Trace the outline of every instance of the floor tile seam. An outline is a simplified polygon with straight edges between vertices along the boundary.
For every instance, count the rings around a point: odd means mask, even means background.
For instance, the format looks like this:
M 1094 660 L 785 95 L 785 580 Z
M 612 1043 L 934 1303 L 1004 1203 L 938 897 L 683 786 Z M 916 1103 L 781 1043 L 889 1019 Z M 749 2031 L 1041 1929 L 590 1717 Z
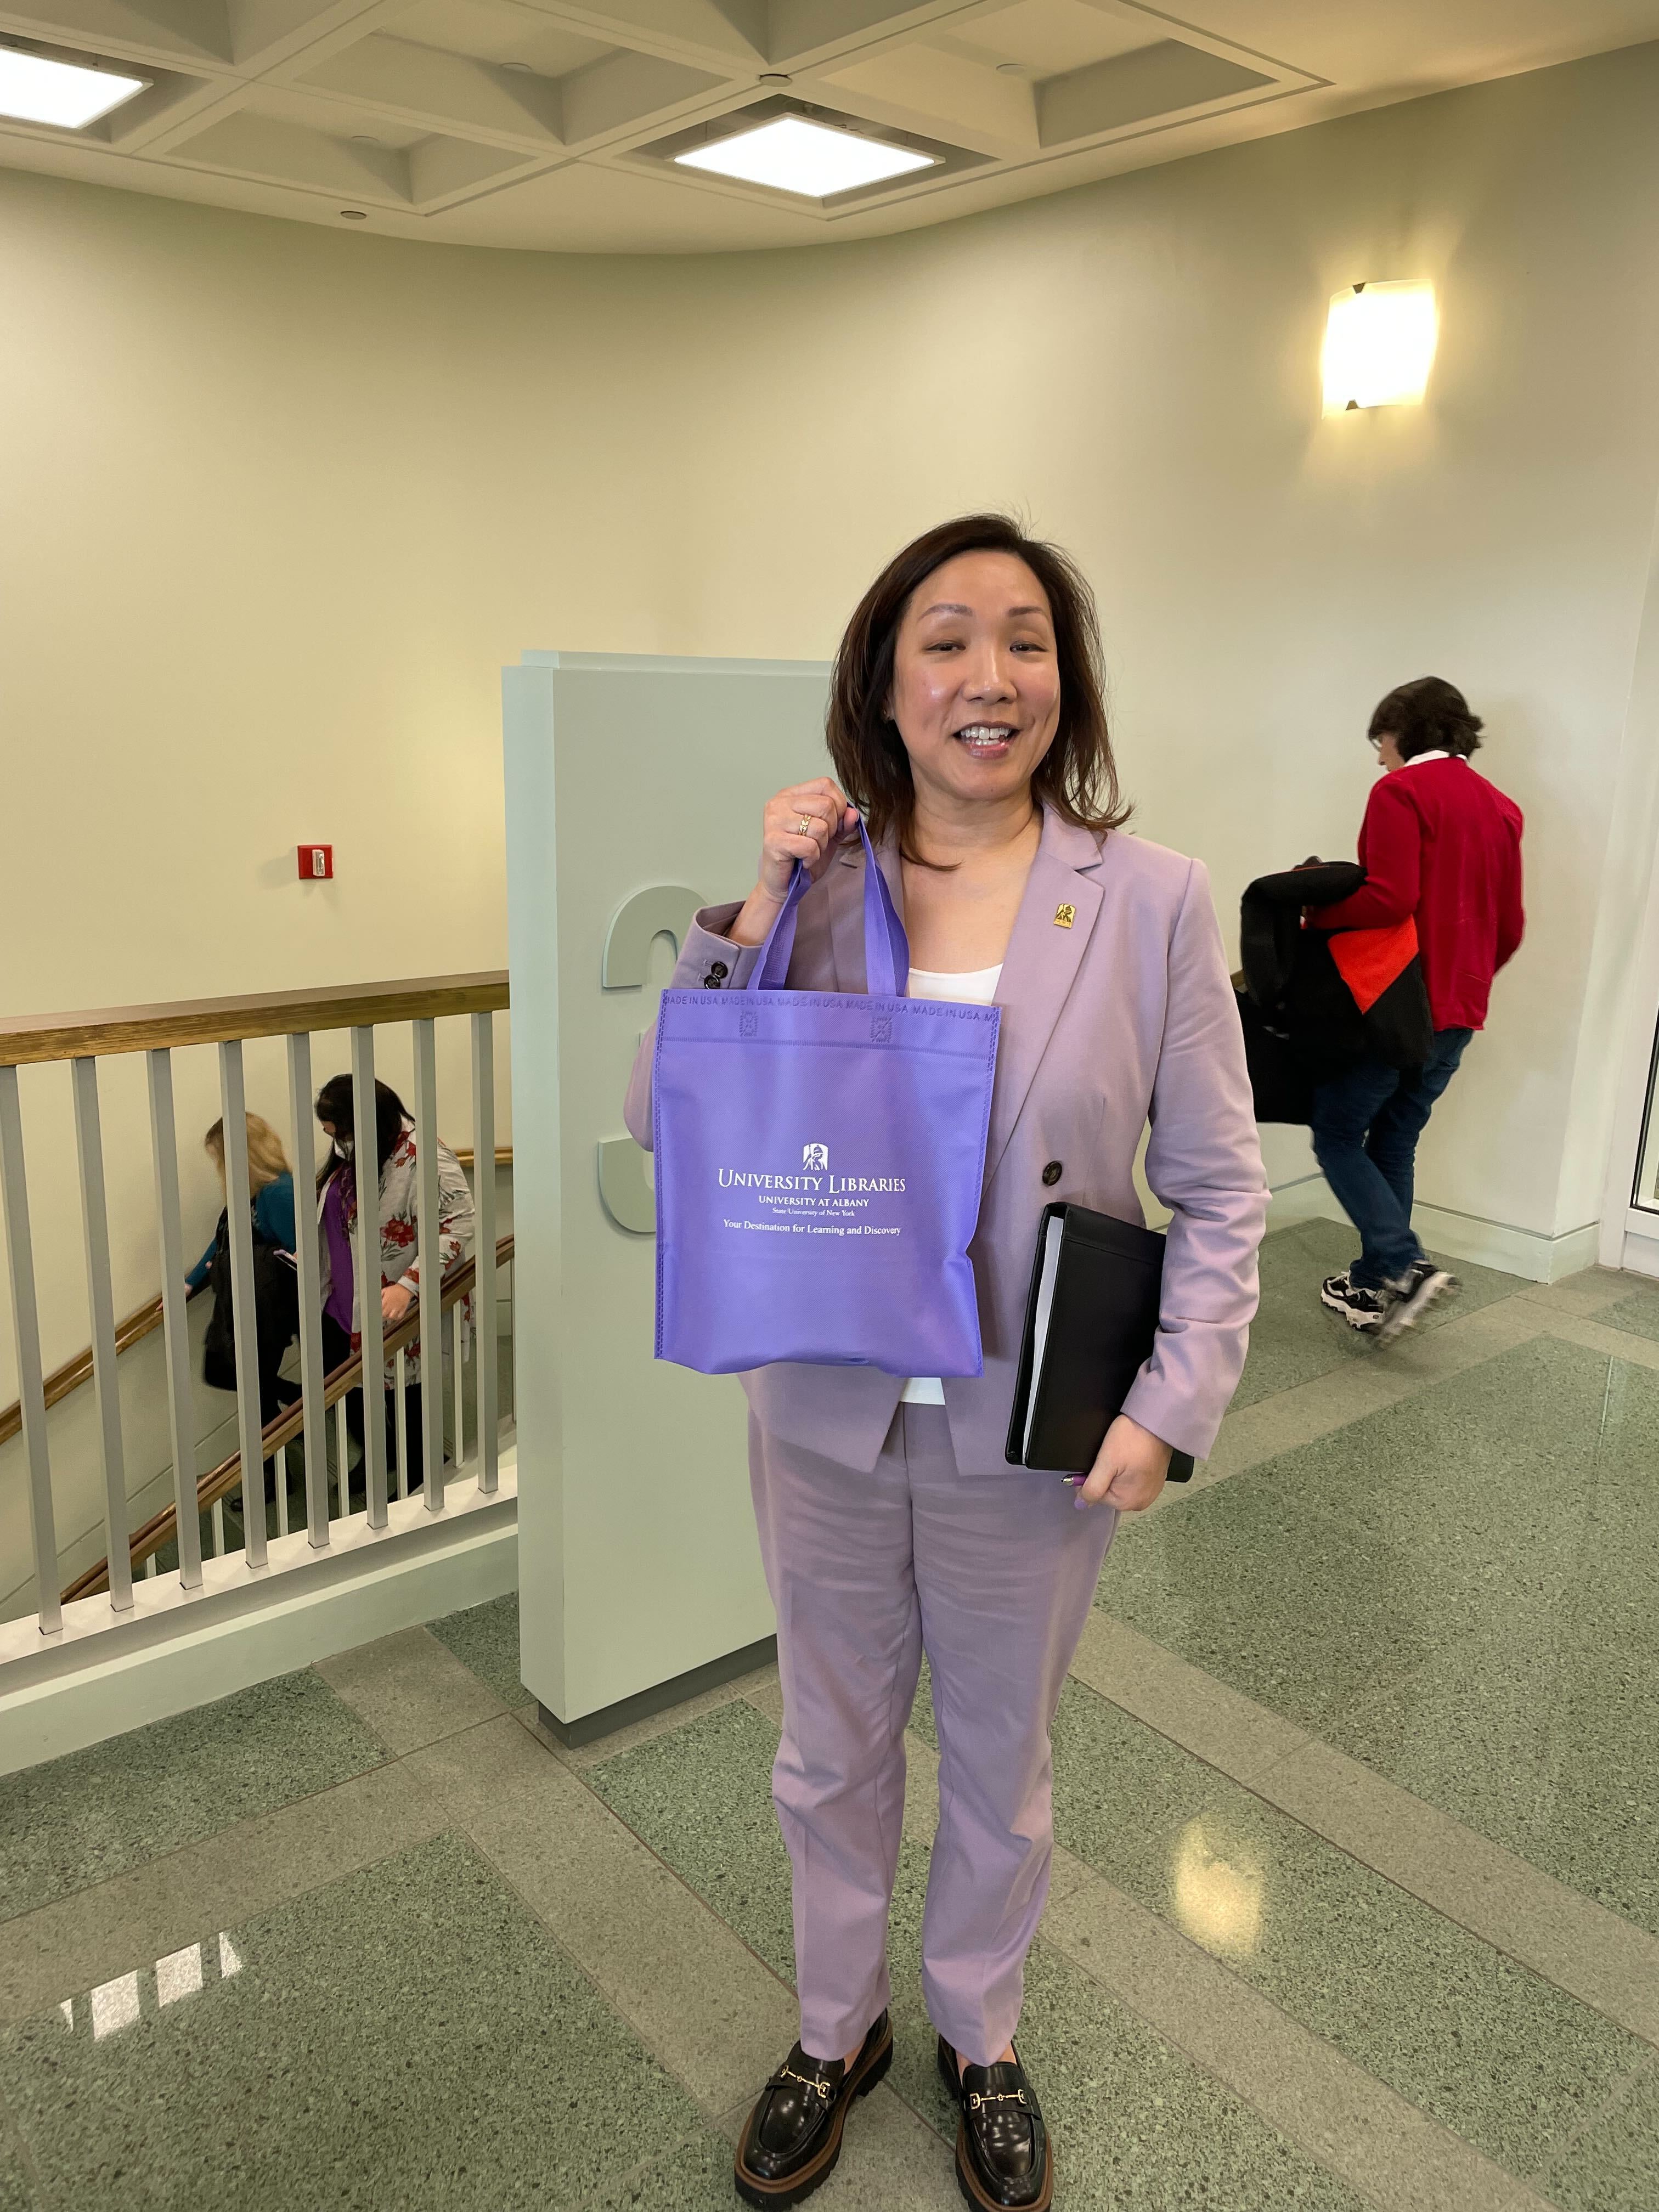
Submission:
M 499 1704 L 495 1712 L 482 1715 L 453 1728 L 447 1728 L 417 1743 L 410 1743 L 399 1750 L 386 1745 L 386 1757 L 382 1765 L 401 1765 L 441 1743 L 453 1743 L 461 1735 L 499 1723 L 501 1720 L 514 1717 L 513 1709 Z M 386 1741 L 366 1716 L 359 1713 L 358 1717 L 365 1727 L 385 1745 Z
M 1623 2012 L 1591 1995 L 1510 1938 L 1405 1878 L 1404 1871 L 1382 1865 L 1323 1829 L 1314 1818 L 1270 1793 L 1272 1778 L 1313 1745 L 1358 1772 L 1358 1789 L 1395 1791 L 1454 1831 L 1460 1847 L 1466 1838 L 1477 1854 L 1503 1852 L 1521 1880 L 1550 1893 L 1561 1893 L 1575 1910 L 1589 1909 L 1606 1914 L 1622 1934 L 1648 1938 L 1649 1932 L 1582 1891 L 1571 1887 L 1502 1844 L 1456 1819 L 1455 1815 L 1370 1769 L 1323 1737 L 1309 1734 L 1304 1743 L 1267 1756 L 1250 1778 L 1205 1755 L 1166 1728 L 1074 1675 L 1082 1688 L 1135 1719 L 1212 1772 L 1221 1775 L 1354 1864 L 1363 1868 L 1451 1925 L 1648 2048 L 1659 2050 L 1659 2035 L 1638 2025 Z M 1386 1829 L 1392 1824 L 1380 1808 L 1372 1824 Z M 1473 1892 L 1481 1885 L 1472 1878 L 1468 1885 Z
M 1545 2194 L 1545 2177 L 1614 2116 L 1630 2099 L 1644 2078 L 1654 2076 L 1659 2058 L 1650 2051 L 1645 2057 L 1621 2070 L 1601 2102 L 1555 2138 L 1529 2179 L 1528 2184 Z
M 1281 1998 L 1238 1970 L 1222 1957 L 1207 1950 L 1184 1929 L 1165 1905 L 1150 1904 L 1129 1892 L 1121 1889 L 1088 1860 L 1079 1858 L 1085 1877 L 1078 1886 L 1079 1890 L 1097 1885 L 1107 1891 L 1114 1899 L 1152 1918 L 1164 1933 L 1177 1941 L 1189 1957 L 1200 1961 L 1206 1972 L 1224 1974 L 1251 2000 L 1267 2006 L 1294 2031 L 1311 2038 L 1329 2051 L 1347 2067 L 1376 2084 L 1394 2098 L 1419 2114 L 1422 2118 L 1466 2145 L 1470 2150 L 1517 2180 L 1527 2180 L 1527 2176 L 1515 2172 L 1467 2138 L 1428 2108 L 1414 2103 L 1409 2096 L 1372 2070 L 1364 2059 L 1346 2048 L 1331 2035 L 1303 2019 Z M 1622 2081 L 1626 2075 L 1638 2074 L 1648 2060 L 1641 2057 L 1621 2069 L 1620 2078 Z M 1417 1899 L 1413 1900 L 1436 1914 L 1437 1917 L 1450 1920 L 1450 1916 L 1440 1911 L 1424 1899 Z M 1526 1960 L 1516 1961 L 1541 1979 L 1550 1980 Z M 1546 2166 L 1559 2154 L 1559 2143 L 1552 2143 Z M 1483 1937 L 1477 1937 L 1488 1949 L 1498 1952 L 1502 1948 Z M 1570 1990 L 1564 1993 L 1582 2005 L 1584 2002 Z M 1367 1869 L 1384 1879 L 1376 1869 Z M 1139 2010 L 1126 1996 L 1125 2001 Z M 1476 1931 L 1464 1929 L 1465 1933 L 1473 1934 Z
M 1659 1366 L 1659 1343 L 1640 1333 L 1620 1329 L 1600 1316 L 1557 1312 L 1553 1316 L 1554 1326 L 1547 1325 L 1546 1334 L 1584 1350 L 1650 1370 Z
M 0 1936 L 36 1913 L 52 1911 L 75 1899 L 88 1899 L 111 1885 L 155 1868 L 161 1868 L 184 1853 L 234 1836 L 262 1822 L 305 1806 L 313 1805 L 353 1788 L 371 1776 L 382 1774 L 402 1764 L 411 1753 L 387 1753 L 385 1757 L 325 1788 L 288 1799 L 181 1842 L 46 1901 L 8 1916 L 0 1912 Z
M 1212 1458 L 1201 1462 L 1197 1479 L 1187 1496 L 1195 1498 L 1241 1474 L 1249 1473 L 1270 1459 L 1324 1440 L 1343 1428 L 1377 1413 L 1387 1411 L 1412 1392 L 1407 1391 L 1379 1406 L 1367 1407 L 1358 1412 L 1344 1412 L 1328 1422 L 1316 1425 L 1292 1444 L 1268 1442 L 1233 1463 L 1218 1466 Z M 1273 1392 L 1241 1410 L 1241 1418 L 1256 1413 L 1258 1408 L 1274 1407 L 1304 1391 L 1313 1392 L 1330 1383 L 1328 1374 Z M 1170 1504 L 1182 1503 L 1182 1498 L 1166 1492 Z M 1217 1443 L 1228 1441 L 1224 1425 Z
M 1271 1994 L 1247 1980 L 1174 1924 L 1090 1869 L 1093 1881 L 1133 1910 L 1149 1914 L 1196 1960 L 1200 1973 L 1224 1976 L 1257 2015 L 1268 2014 L 1286 2046 L 1313 2045 L 1324 2054 L 1328 2063 L 1376 2100 L 1382 2100 L 1439 2139 L 1531 2195 L 1539 2195 L 1527 2179 L 1512 2172 L 1434 2113 L 1418 2104 L 1337 2044 L 1286 2010 Z M 1036 1941 L 1084 1973 L 1134 2015 L 1149 2030 L 1254 2114 L 1279 2137 L 1383 2212 L 1401 2212 L 1401 2197 L 1366 2187 L 1364 2177 L 1340 2165 L 1309 2136 L 1297 2136 L 1239 2079 L 1225 2072 L 1206 2049 L 1195 2049 L 1177 2024 L 1145 2004 L 1138 1991 L 1099 1972 L 1093 1961 L 1076 1955 L 1040 1933 Z M 1297 2055 L 1286 2048 L 1276 2069 L 1277 2079 L 1287 2080 Z M 1537 2212 L 1545 2212 L 1547 2201 L 1540 2199 Z
M 1584 1314 L 1587 1318 L 1633 1294 L 1625 1286 L 1627 1282 L 1639 1287 L 1645 1284 L 1650 1285 L 1651 1279 L 1621 1271 L 1607 1270 L 1608 1274 L 1623 1274 L 1624 1280 L 1590 1286 L 1598 1294 L 1595 1304 L 1586 1309 L 1570 1303 L 1558 1296 L 1577 1278 L 1568 1277 L 1556 1283 L 1526 1280 L 1516 1295 L 1554 1310 Z M 1595 1268 L 1583 1273 L 1603 1272 Z
M 1378 1774 L 1314 1729 L 1277 1711 L 1153 1638 L 1106 1607 L 1098 1607 L 1107 1617 L 1155 1648 L 1163 1656 L 1200 1676 L 1205 1683 L 1224 1691 L 1229 1697 L 1245 1704 L 1279 1729 L 1296 1729 L 1299 1741 L 1261 1755 L 1250 1764 L 1257 1780 L 1249 1779 L 1234 1765 L 1225 1765 L 1187 1741 L 1170 1727 L 1149 1717 L 1136 1706 L 1101 1689 L 1069 1668 L 1067 1677 L 1092 1695 L 1122 1711 L 1206 1767 L 1237 1784 L 1293 1820 L 1338 1850 L 1345 1847 L 1286 1806 L 1280 1805 L 1257 1784 L 1264 1783 L 1286 1764 L 1302 1756 L 1310 1747 L 1317 1747 L 1358 1768 L 1368 1779 L 1395 1790 L 1401 1787 Z M 1438 1651 L 1432 1664 L 1441 1664 L 1481 1639 L 1478 1629 L 1455 1638 Z M 1462 1832 L 1487 1844 L 1492 1842 L 1426 1800 L 1417 1798 L 1413 1801 L 1456 1826 Z M 1329 1719 L 1336 1722 L 1376 1692 L 1364 1690 L 1334 1707 Z M 1414 1669 L 1401 1678 L 1398 1686 L 1404 1689 L 1429 1663 L 1423 1669 Z
M 45 2203 L 45 2183 L 34 2159 L 32 2148 L 21 2125 L 3 2093 L 0 2091 L 0 2149 L 9 2149 L 22 2168 L 32 2191 Z
M 609 2177 L 601 2185 L 605 2194 L 613 2199 L 635 2181 L 687 2149 L 696 2146 L 703 2132 L 718 2130 L 718 2120 L 698 2107 L 699 2124 L 621 2172 Z M 585 2185 L 582 2193 L 574 2197 L 559 2197 L 544 2206 L 544 2212 L 586 2212 L 594 2201 L 591 2187 Z
M 633 2014 L 601 1984 L 597 1977 L 572 1950 L 562 1936 L 510 1873 L 493 1856 L 469 1822 L 459 1820 L 447 1832 L 461 1835 L 489 1869 L 531 1916 L 568 1968 L 585 1984 L 603 2011 L 625 2026 L 633 2039 L 651 2060 L 689 2100 L 701 2120 L 710 2121 L 713 2117 L 687 2079 L 660 2055 L 653 2038 Z M 662 2147 L 653 2157 L 665 2155 L 696 2133 L 690 2130 L 673 2144 Z M 628 2171 L 630 2174 L 653 2162 L 647 2158 Z
M 650 1839 L 634 1828 L 596 1790 L 583 1770 L 565 1766 L 562 1761 L 555 1761 L 592 1799 L 605 1819 L 641 1847 L 654 1863 L 680 1887 L 707 1916 L 763 1967 L 769 1975 L 794 1997 L 797 1994 L 794 1987 L 724 1918 L 712 1903 L 654 1847 Z M 556 1755 L 536 1737 L 539 1748 L 550 1759 Z
M 798 1992 L 794 1985 L 747 1942 L 740 1932 L 726 1921 L 714 1905 L 706 1898 L 657 1850 L 648 1839 L 630 1826 L 603 1797 L 588 1780 L 586 1773 L 580 1770 L 567 1767 L 567 1771 L 587 1790 L 607 1816 L 642 1847 L 657 1864 L 662 1868 L 692 1899 L 696 1905 L 713 1919 L 716 1925 L 753 1958 L 780 1986 L 787 1990 L 792 1998 L 798 1998 Z M 911 2103 L 890 2078 L 885 2085 L 900 2103 L 937 2136 L 939 2133 L 927 2112 Z M 695 2094 L 677 2074 L 673 2076 L 690 2094 Z M 621 2012 L 611 1999 L 606 1998 L 612 2010 Z M 540 1747 L 550 1757 L 554 1755 L 544 1744 Z M 746 1696 L 731 1702 L 749 1702 Z M 485 1848 L 480 1842 L 477 1846 L 482 1851 Z M 756 2088 L 757 2095 L 762 2084 L 757 2083 Z M 948 2137 L 939 2136 L 939 2140 L 949 2141 Z M 492 1859 L 489 1862 L 494 1866 L 495 1862 Z M 763 1717 L 772 1717 L 763 1713 Z M 538 1920 L 543 1917 L 537 1913 Z
M 273 1888 L 262 1886 L 259 1894 L 238 1906 L 228 1927 L 243 1927 L 248 1921 L 295 1906 L 342 1881 L 383 1867 L 388 1860 L 447 1833 L 459 1834 L 459 1826 L 446 1817 L 435 1817 L 430 1824 L 417 1822 L 412 1827 L 391 1830 L 375 1854 L 343 1868 L 331 1867 L 297 1884 L 283 1883 Z M 50 2013 L 58 1999 L 48 1999 L 14 2012 L 0 1995 L 0 2037 Z M 185 1942 L 191 1941 L 188 1928 L 204 1926 L 210 1931 L 215 1915 L 200 1913 L 186 1925 Z M 164 1862 L 157 1860 L 128 1871 L 139 1875 Z M 228 1829 L 202 1841 L 213 1842 L 235 1832 Z M 45 1912 L 56 1909 L 50 1905 L 36 1909 Z M 77 1899 L 91 1892 L 72 1893 Z
M 1462 1376 L 1549 1332 L 1541 1323 L 1529 1336 L 1498 1346 L 1466 1360 L 1449 1370 L 1411 1377 L 1381 1401 L 1341 1413 L 1339 1417 L 1300 1436 L 1293 1443 L 1269 1443 L 1249 1456 L 1212 1472 L 1215 1462 L 1207 1461 L 1188 1497 L 1195 1498 L 1240 1474 L 1251 1473 L 1272 1460 L 1328 1441 L 1346 1429 L 1391 1413 L 1427 1390 Z M 1241 1411 L 1247 1415 L 1261 1407 L 1274 1406 L 1302 1391 L 1312 1392 L 1331 1384 L 1329 1373 L 1267 1395 Z M 1153 1510 L 1164 1510 L 1183 1502 L 1182 1498 L 1165 1491 Z M 1401 1370 L 1390 1370 L 1390 1378 L 1397 1378 Z

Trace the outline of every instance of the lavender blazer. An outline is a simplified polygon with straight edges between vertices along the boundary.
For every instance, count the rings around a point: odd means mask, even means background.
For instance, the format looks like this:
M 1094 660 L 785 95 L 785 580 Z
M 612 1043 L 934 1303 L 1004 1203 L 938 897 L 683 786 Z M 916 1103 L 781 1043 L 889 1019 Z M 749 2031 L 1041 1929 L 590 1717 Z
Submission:
M 1158 1343 L 1125 1405 L 1132 1418 L 1176 1448 L 1206 1456 L 1242 1370 L 1257 1299 L 1257 1253 L 1268 1202 L 1239 1023 L 1203 865 L 1121 832 L 1101 839 L 1044 810 L 1041 838 L 1006 951 L 996 1000 L 1003 1010 L 981 1215 L 971 1249 L 986 1359 L 981 1378 L 946 1378 L 943 1386 L 957 1467 L 972 1475 L 1006 1470 L 1004 1449 L 1039 1218 L 1046 1203 L 1066 1199 L 1139 1224 L 1145 1221 L 1133 1169 L 1147 1123 L 1146 1181 L 1171 1212 Z M 742 1382 L 762 1427 L 787 1442 L 867 1472 L 875 1466 L 903 1383 L 875 1370 L 779 1363 L 748 1372 Z M 840 851 L 802 902 L 787 980 L 789 988 L 863 992 L 862 852 Z M 734 988 L 746 981 L 759 954 L 727 939 L 738 904 L 705 908 L 686 936 L 672 988 Z M 651 1146 L 653 1036 L 645 1036 L 635 1065 L 624 1114 L 641 1146 Z M 895 852 L 879 857 L 902 915 L 903 887 Z

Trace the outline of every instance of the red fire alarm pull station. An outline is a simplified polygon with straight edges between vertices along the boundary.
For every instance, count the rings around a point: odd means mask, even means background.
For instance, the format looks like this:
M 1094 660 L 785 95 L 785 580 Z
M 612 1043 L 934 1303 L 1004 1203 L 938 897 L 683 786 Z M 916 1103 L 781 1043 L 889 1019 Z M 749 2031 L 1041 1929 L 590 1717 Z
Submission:
M 301 845 L 298 848 L 298 873 L 301 880 L 331 879 L 333 876 L 332 848 L 330 844 Z

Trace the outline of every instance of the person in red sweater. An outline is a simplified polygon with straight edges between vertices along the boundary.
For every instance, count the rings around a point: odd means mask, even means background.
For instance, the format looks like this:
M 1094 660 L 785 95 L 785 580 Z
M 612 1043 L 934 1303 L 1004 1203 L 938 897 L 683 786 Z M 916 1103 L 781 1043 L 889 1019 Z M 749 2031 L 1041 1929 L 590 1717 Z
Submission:
M 1349 898 L 1309 916 L 1324 931 L 1391 926 L 1414 918 L 1434 1031 L 1431 1051 L 1422 1068 L 1405 1070 L 1364 1060 L 1316 1086 L 1312 1118 L 1313 1148 L 1328 1183 L 1362 1237 L 1362 1253 L 1347 1271 L 1324 1280 L 1321 1300 L 1353 1327 L 1387 1341 L 1458 1287 L 1455 1279 L 1428 1259 L 1411 1225 L 1417 1140 L 1475 1031 L 1485 1025 L 1492 978 L 1522 941 L 1522 811 L 1469 764 L 1484 725 L 1453 684 L 1426 676 L 1391 690 L 1373 712 L 1368 733 L 1384 772 L 1370 794 L 1358 845 L 1366 882 Z

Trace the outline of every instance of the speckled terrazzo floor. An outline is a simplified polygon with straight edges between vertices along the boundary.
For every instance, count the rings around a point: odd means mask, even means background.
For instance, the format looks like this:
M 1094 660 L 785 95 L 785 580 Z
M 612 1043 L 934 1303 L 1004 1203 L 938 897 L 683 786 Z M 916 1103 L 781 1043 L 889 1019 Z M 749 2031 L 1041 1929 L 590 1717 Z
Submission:
M 1262 1310 L 1237 1410 L 1200 1481 L 1119 1533 L 1054 1725 L 1056 1859 L 1049 1910 L 1030 1962 L 1020 2044 L 1056 2135 L 1059 2212 L 1656 2212 L 1659 2205 L 1659 1291 L 1595 1272 L 1548 1290 L 1465 1266 L 1462 1301 L 1390 1355 L 1358 1346 L 1316 1305 L 1317 1279 L 1352 1256 L 1345 1229 L 1314 1221 L 1267 1240 Z M 574 1753 L 542 1736 L 517 1676 L 517 1601 L 503 1599 L 0 1783 L 0 2212 L 214 2212 L 231 2209 L 702 2212 L 731 2205 L 730 2138 L 794 2029 L 789 1873 L 768 1798 L 780 1705 L 770 1668 Z M 935 1735 L 923 1676 L 891 1931 L 896 2057 L 888 2081 L 856 2112 L 824 2212 L 941 2212 L 959 2202 L 919 1978 L 920 1931 L 936 1808 Z

